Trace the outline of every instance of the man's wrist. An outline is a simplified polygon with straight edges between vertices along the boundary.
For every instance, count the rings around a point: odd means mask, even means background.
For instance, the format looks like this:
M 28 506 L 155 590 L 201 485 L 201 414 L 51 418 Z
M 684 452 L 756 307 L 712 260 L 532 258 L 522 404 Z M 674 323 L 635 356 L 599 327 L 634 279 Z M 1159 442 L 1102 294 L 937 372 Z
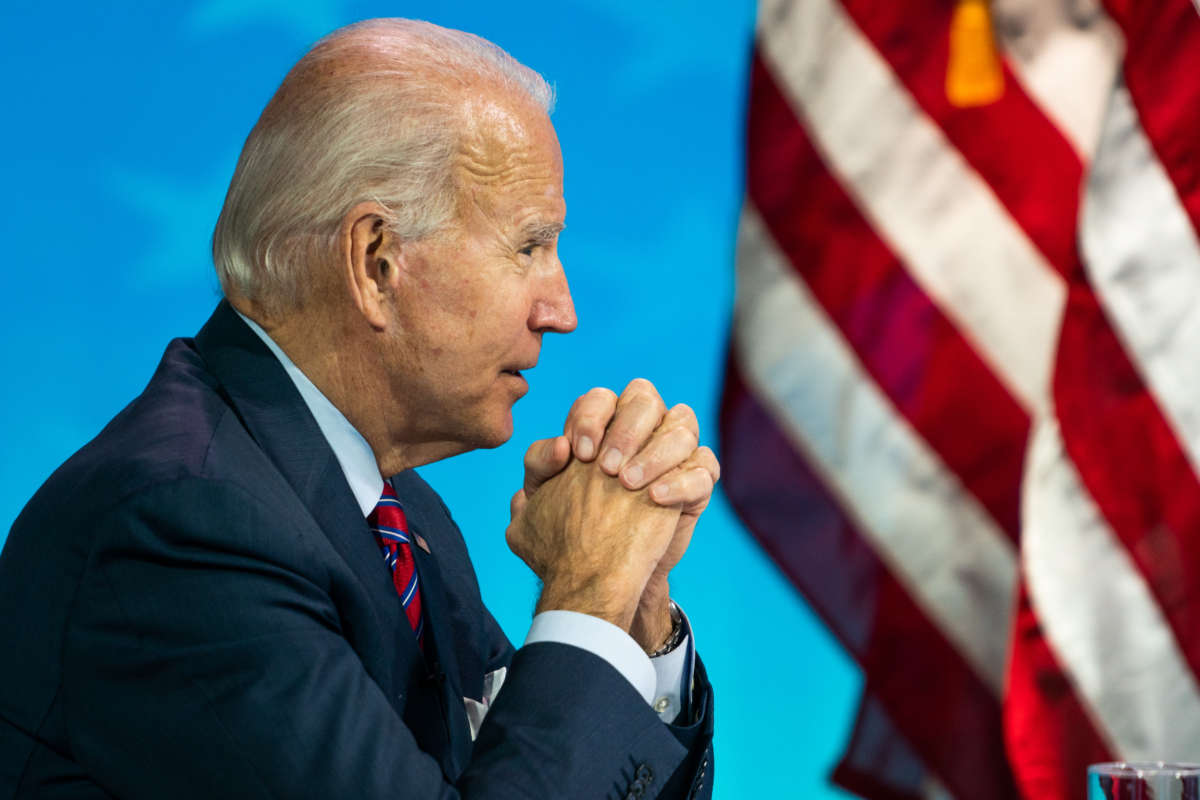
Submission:
M 630 625 L 629 632 L 647 654 L 656 651 L 667 639 L 671 634 L 673 623 L 671 614 L 669 585 L 665 578 L 654 577 L 647 583 L 639 600 L 637 610 Z
M 635 608 L 617 608 L 610 602 L 615 592 L 599 590 L 588 585 L 596 581 L 585 582 L 583 588 L 573 584 L 569 589 L 563 589 L 564 580 L 545 581 L 534 614 L 550 611 L 569 611 L 584 614 L 604 620 L 629 633 L 635 616 Z

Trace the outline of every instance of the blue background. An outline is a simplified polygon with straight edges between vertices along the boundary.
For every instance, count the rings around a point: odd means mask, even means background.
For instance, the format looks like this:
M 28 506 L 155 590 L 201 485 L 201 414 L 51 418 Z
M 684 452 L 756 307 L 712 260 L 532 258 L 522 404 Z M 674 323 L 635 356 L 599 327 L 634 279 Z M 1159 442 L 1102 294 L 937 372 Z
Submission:
M 516 437 L 498 450 L 472 453 L 421 470 L 445 497 L 467 537 L 485 597 L 513 640 L 523 639 L 538 588 L 531 574 L 503 545 L 508 498 L 521 482 L 521 455 L 531 440 L 557 433 L 574 397 L 596 384 L 619 389 L 637 375 L 653 380 L 668 403 L 687 402 L 697 410 L 707 443 L 715 444 L 717 403 L 732 300 L 734 239 L 741 192 L 743 106 L 755 11 L 753 3 L 673 0 L 647 5 L 609 0 L 504 3 L 356 2 L 337 0 L 198 0 L 192 4 L 154 2 L 11 4 L 0 47 L 8 121 L 1 132 L 5 189 L 0 224 L 8 265 L 0 326 L 0 375 L 5 376 L 0 425 L 0 537 L 39 484 L 142 388 L 170 337 L 193 335 L 219 297 L 208 252 L 209 238 L 242 141 L 287 69 L 318 36 L 349 22 L 372 16 L 411 16 L 479 33 L 545 75 L 559 92 L 554 119 L 564 151 L 569 228 L 560 244 L 581 322 L 570 337 L 548 337 L 528 395 L 516 407 Z M 673 576 L 673 593 L 690 614 L 717 693 L 717 797 L 845 797 L 825 782 L 847 736 L 860 679 L 856 670 L 718 497 L 706 513 L 688 554 Z

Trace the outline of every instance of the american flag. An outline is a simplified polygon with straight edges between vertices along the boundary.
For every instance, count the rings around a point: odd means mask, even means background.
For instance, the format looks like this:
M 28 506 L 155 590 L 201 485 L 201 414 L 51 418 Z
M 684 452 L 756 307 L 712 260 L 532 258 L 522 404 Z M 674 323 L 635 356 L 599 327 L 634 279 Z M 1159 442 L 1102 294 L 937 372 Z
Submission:
M 721 422 L 725 490 L 748 527 L 862 666 L 865 682 L 854 733 L 833 780 L 869 798 L 1082 798 L 1086 764 L 1112 759 L 1200 760 L 1200 547 L 1200 16 L 1190 0 L 761 0 L 751 76 L 747 140 L 747 194 L 739 232 L 736 310 Z

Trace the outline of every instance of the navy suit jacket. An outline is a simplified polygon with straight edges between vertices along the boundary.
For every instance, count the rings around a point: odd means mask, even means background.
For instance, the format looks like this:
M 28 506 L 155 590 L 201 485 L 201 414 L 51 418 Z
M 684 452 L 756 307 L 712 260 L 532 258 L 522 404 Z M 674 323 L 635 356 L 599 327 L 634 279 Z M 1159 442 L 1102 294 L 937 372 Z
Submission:
M 0 797 L 90 798 L 337 797 L 369 798 L 706 796 L 711 793 L 712 698 L 702 667 L 697 668 L 693 719 L 683 726 L 666 726 L 625 679 L 601 658 L 575 647 L 545 642 L 514 650 L 483 603 L 463 539 L 439 497 L 412 470 L 392 478 L 413 532 L 427 540 L 431 554 L 415 549 L 427 622 L 426 654 L 419 652 L 373 538 L 328 444 L 278 361 L 224 301 L 194 340 L 173 340 L 147 389 L 46 482 L 15 521 L 0 560 Z M 485 673 L 507 665 L 507 680 L 473 743 L 462 697 L 481 698 Z

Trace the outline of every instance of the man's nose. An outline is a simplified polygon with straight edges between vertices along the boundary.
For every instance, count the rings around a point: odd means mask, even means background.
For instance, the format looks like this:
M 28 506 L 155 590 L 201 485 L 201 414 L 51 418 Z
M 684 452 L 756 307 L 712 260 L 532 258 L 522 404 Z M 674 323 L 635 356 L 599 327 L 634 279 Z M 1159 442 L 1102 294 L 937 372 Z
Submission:
M 542 332 L 546 331 L 564 333 L 569 333 L 577 327 L 577 319 L 566 276 L 561 264 L 556 260 L 555 267 L 543 278 L 538 295 L 532 305 L 529 326 L 532 330 Z

